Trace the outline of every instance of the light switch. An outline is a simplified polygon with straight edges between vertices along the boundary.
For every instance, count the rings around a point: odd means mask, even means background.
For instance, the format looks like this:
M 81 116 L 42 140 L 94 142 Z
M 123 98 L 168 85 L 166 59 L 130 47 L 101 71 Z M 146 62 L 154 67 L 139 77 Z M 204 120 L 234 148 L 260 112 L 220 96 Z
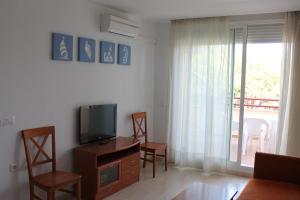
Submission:
M 9 171 L 12 172 L 16 172 L 17 171 L 17 167 L 15 163 L 14 165 L 13 163 L 9 165 Z

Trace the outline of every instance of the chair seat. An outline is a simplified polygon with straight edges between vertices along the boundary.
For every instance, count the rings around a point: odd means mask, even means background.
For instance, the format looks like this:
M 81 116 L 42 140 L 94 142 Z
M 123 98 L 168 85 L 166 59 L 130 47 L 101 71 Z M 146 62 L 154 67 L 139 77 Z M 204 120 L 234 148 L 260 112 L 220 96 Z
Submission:
M 35 176 L 34 178 L 33 176 L 33 180 L 35 183 L 48 188 L 57 188 L 63 186 L 67 184 L 70 184 L 77 181 L 81 178 L 81 175 L 73 173 L 66 172 L 60 171 L 54 171 L 56 172 L 51 172 Z
M 145 143 L 144 143 L 140 145 L 142 150 L 165 150 L 167 146 L 165 143 L 164 143 L 149 142 Z

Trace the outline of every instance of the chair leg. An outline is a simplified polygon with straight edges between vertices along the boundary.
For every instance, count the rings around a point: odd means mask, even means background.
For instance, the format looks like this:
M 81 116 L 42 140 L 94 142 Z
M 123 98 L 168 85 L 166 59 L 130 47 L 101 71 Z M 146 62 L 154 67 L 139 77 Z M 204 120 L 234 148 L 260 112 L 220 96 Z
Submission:
M 165 150 L 165 171 L 167 171 L 167 147 Z
M 34 200 L 34 185 L 30 183 L 30 200 Z
M 156 162 L 156 153 L 154 150 L 153 157 L 153 162 L 152 160 L 153 164 L 153 178 L 155 178 L 155 174 Z
M 76 194 L 77 200 L 81 200 L 81 180 L 79 179 L 76 185 Z
M 55 195 L 54 196 L 54 191 L 52 190 L 48 190 L 47 193 L 47 200 L 53 200 Z
M 147 153 L 148 152 L 144 151 L 144 155 L 143 168 L 147 167 L 146 166 Z

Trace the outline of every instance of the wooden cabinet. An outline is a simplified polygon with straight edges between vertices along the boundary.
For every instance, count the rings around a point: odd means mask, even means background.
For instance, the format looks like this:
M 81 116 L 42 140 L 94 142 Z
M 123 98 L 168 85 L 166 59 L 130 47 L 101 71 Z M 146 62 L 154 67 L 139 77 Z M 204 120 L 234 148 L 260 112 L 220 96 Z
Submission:
M 87 200 L 100 200 L 139 180 L 140 172 L 140 142 L 134 138 L 118 137 L 106 144 L 89 144 L 75 148 L 75 165 L 76 171 L 82 175 L 82 190 L 83 198 Z

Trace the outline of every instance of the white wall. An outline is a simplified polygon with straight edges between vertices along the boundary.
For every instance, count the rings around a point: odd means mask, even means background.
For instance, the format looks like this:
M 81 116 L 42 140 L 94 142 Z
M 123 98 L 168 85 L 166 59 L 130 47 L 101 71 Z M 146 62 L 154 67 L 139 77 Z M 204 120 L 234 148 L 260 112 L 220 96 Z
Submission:
M 167 130 L 168 108 L 168 104 L 169 98 L 168 100 L 169 90 L 169 71 L 171 62 L 170 57 L 170 39 L 169 35 L 170 29 L 170 23 L 166 22 L 167 23 L 160 23 L 156 25 L 157 36 L 156 39 L 155 63 L 155 86 L 154 92 L 155 90 L 154 97 L 154 140 L 162 142 L 167 142 Z
M 56 142 L 58 169 L 72 170 L 72 148 L 76 146 L 78 130 L 77 110 L 80 105 L 85 104 L 118 103 L 118 135 L 130 136 L 132 131 L 129 114 L 136 111 L 147 111 L 149 116 L 149 128 L 151 133 L 153 125 L 152 121 L 154 98 L 154 43 L 147 39 L 130 39 L 99 32 L 100 13 L 111 11 L 85 0 L 1 0 L 0 7 L 0 119 L 15 116 L 16 122 L 14 126 L 0 128 L 0 199 L 13 200 L 22 199 L 28 199 L 28 178 L 26 169 L 24 149 L 20 134 L 20 130 L 47 125 L 56 125 Z M 91 37 L 97 40 L 108 40 L 116 43 L 120 42 L 132 45 L 132 66 L 110 65 L 101 64 L 97 62 L 92 64 L 80 63 L 76 61 L 77 36 Z M 51 32 L 71 33 L 74 37 L 74 57 L 73 62 L 54 61 L 50 59 L 51 51 Z M 154 25 L 150 23 L 143 23 L 141 30 L 143 35 L 154 37 Z M 9 163 L 16 163 L 18 168 L 17 172 L 9 173 Z M 97 47 L 96 56 L 100 53 Z

